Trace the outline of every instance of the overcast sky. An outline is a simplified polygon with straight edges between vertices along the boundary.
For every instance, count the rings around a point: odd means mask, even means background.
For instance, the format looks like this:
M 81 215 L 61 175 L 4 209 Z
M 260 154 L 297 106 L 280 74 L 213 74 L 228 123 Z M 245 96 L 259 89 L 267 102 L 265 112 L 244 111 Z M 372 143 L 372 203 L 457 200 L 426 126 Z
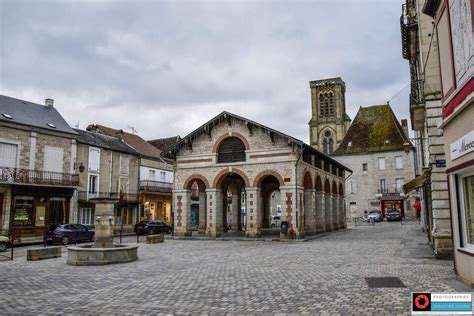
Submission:
M 225 109 L 309 142 L 308 123 L 311 117 L 311 107 L 309 81 L 340 76 L 346 83 L 347 112 L 352 119 L 360 106 L 383 104 L 409 83 L 408 62 L 402 59 L 399 20 L 403 0 L 256 1 L 10 1 L 0 0 L 0 94 L 43 104 L 45 98 L 53 98 L 56 106 L 71 126 L 78 124 L 82 128 L 94 122 L 129 131 L 131 125 L 146 139 L 185 135 Z M 408 118 L 408 88 L 390 102 L 399 119 Z

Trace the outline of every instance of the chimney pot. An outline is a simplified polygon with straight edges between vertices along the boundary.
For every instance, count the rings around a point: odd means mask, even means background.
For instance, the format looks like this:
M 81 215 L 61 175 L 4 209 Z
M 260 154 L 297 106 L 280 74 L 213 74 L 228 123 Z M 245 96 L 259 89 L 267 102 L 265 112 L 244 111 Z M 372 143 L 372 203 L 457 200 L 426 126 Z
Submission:
M 46 100 L 45 98 L 45 106 L 50 107 L 52 107 L 50 108 L 54 107 L 54 99 L 47 98 Z

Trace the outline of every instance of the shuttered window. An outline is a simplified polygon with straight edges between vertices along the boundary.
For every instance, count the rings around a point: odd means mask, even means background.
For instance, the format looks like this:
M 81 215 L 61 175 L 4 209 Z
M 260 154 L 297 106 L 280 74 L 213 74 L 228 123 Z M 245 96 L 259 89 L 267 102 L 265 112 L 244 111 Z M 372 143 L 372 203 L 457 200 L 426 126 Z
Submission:
M 17 167 L 17 150 L 18 146 L 14 144 L 4 143 L 0 143 L 0 167 L 6 167 L 13 168 Z
M 63 150 L 62 148 L 50 147 L 45 147 L 44 150 L 44 163 L 43 170 L 45 171 L 54 172 L 58 172 L 62 173 L 63 171 Z
M 89 171 L 98 172 L 99 172 L 100 168 L 100 149 L 96 148 L 89 148 Z
M 223 163 L 234 162 L 245 161 L 246 159 L 245 150 L 245 146 L 243 142 L 239 138 L 235 137 L 229 137 L 224 140 L 221 144 L 218 151 L 218 163 Z
M 126 175 L 128 175 L 129 171 L 129 157 L 125 155 L 120 155 L 120 173 Z

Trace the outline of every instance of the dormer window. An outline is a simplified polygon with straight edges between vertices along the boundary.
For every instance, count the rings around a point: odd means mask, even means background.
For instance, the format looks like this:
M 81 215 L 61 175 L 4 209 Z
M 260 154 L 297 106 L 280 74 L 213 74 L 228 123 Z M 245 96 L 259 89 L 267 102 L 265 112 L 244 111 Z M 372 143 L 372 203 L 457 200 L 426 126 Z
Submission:
M 2 116 L 8 119 L 13 119 L 13 118 L 10 114 L 4 113 L 3 112 Z
M 55 125 L 51 123 L 47 123 L 47 126 L 51 128 L 56 128 L 56 126 Z
M 239 138 L 235 137 L 229 137 L 222 141 L 219 147 L 218 152 L 218 163 L 225 163 L 245 161 L 246 157 L 245 151 L 246 149 L 244 144 Z

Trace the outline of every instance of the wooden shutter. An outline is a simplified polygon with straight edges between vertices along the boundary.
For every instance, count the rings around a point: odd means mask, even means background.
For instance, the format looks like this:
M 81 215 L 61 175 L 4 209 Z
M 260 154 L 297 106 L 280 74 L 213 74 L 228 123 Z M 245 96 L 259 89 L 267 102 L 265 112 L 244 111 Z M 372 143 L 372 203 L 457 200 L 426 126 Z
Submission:
M 224 140 L 220 146 L 218 152 L 218 163 L 236 162 L 241 161 L 245 161 L 246 157 L 245 152 L 245 146 L 241 140 L 236 137 L 229 137 Z
M 0 143 L 0 167 L 4 167 L 15 168 L 17 167 L 17 150 L 18 146 L 14 144 L 4 143 Z

